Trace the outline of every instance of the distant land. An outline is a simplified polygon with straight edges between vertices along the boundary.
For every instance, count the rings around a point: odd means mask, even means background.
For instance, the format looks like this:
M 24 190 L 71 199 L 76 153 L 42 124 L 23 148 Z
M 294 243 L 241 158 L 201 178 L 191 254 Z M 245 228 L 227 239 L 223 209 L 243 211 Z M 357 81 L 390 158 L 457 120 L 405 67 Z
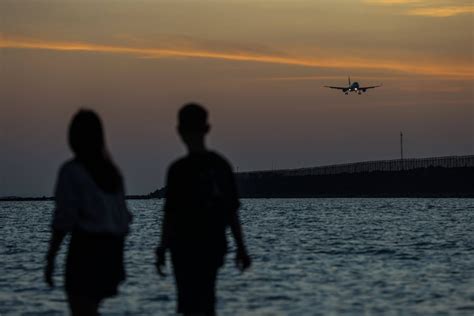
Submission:
M 256 171 L 236 173 L 236 178 L 241 198 L 290 198 L 357 197 L 385 197 L 474 198 L 474 155 L 456 156 L 408 159 L 382 160 L 293 169 Z M 166 188 L 162 188 L 145 195 L 129 195 L 126 199 L 164 199 Z M 1 197 L 0 201 L 52 201 L 53 197 Z
M 474 198 L 474 155 L 468 156 L 455 156 L 409 159 L 382 160 L 295 169 L 257 171 L 237 173 L 236 176 L 239 189 L 239 193 L 242 198 L 306 198 L 329 197 L 433 197 Z M 152 197 L 160 198 L 164 197 L 165 187 L 152 193 Z
M 10 196 L 6 196 L 4 197 L 0 197 L 0 202 L 13 201 L 54 201 L 54 197 L 49 197 L 45 196 L 39 197 L 26 197 Z M 147 194 L 149 195 L 130 195 L 126 196 L 127 201 L 128 200 L 133 200 L 152 199 L 151 194 Z

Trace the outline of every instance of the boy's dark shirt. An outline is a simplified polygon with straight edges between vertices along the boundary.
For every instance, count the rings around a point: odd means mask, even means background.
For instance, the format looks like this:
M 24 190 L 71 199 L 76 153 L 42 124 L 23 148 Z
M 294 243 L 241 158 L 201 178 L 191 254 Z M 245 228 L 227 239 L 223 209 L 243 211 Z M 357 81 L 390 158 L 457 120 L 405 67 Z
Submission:
M 169 244 L 171 252 L 175 255 L 184 255 L 223 256 L 227 250 L 227 246 L 225 230 L 229 223 L 230 215 L 238 209 L 239 204 L 233 172 L 228 162 L 218 154 L 213 152 L 191 154 L 182 158 L 172 164 L 168 171 L 166 191 L 166 200 L 164 210 L 169 221 Z

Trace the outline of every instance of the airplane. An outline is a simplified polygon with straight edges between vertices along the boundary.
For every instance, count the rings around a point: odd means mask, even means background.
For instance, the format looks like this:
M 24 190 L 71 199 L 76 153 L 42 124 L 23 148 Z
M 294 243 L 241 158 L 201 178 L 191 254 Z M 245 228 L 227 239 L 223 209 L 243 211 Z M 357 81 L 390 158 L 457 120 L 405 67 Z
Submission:
M 349 85 L 348 87 L 325 86 L 324 87 L 341 90 L 347 95 L 350 92 L 357 92 L 360 96 L 361 92 L 364 92 L 365 93 L 367 89 L 371 89 L 375 88 L 380 87 L 383 85 L 381 84 L 376 86 L 360 87 L 358 82 L 355 82 L 351 83 L 350 77 L 348 77 L 348 81 Z

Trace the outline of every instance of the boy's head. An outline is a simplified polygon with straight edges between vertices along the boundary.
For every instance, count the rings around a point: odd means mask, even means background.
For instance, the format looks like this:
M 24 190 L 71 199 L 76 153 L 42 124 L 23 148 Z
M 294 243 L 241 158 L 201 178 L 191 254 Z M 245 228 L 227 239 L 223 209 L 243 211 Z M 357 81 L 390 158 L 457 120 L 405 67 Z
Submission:
M 208 122 L 207 124 L 208 113 L 206 109 L 200 105 L 196 103 L 188 103 L 183 106 L 180 110 L 178 114 L 178 121 L 179 123 L 178 128 L 180 132 L 206 133 L 209 128 Z
M 196 103 L 188 103 L 183 106 L 179 111 L 178 116 L 178 131 L 184 142 L 188 145 L 192 142 L 193 143 L 199 140 L 203 140 L 204 136 L 210 131 L 210 127 L 207 121 L 208 117 L 208 113 L 206 109 L 202 106 Z

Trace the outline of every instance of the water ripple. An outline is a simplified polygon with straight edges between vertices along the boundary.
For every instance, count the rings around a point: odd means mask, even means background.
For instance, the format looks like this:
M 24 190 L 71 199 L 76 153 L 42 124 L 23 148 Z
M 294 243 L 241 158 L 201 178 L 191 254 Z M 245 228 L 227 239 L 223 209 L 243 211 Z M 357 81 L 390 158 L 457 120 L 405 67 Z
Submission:
M 233 266 L 233 254 L 228 255 L 218 281 L 218 311 L 220 315 L 353 315 L 380 314 L 413 315 L 442 314 L 473 315 L 474 308 L 474 200 L 464 199 L 252 199 L 243 201 L 241 214 L 249 249 L 254 259 L 254 265 L 248 273 L 240 274 Z M 0 202 L 0 315 L 62 315 L 67 311 L 62 285 L 64 246 L 57 260 L 56 289 L 48 290 L 42 281 L 42 266 L 49 236 L 49 228 L 52 202 Z M 128 315 L 174 314 L 176 296 L 172 277 L 161 279 L 155 274 L 153 249 L 158 242 L 162 200 L 128 202 L 135 216 L 126 247 L 127 281 L 121 286 L 121 295 L 106 301 L 101 310 L 103 315 Z

